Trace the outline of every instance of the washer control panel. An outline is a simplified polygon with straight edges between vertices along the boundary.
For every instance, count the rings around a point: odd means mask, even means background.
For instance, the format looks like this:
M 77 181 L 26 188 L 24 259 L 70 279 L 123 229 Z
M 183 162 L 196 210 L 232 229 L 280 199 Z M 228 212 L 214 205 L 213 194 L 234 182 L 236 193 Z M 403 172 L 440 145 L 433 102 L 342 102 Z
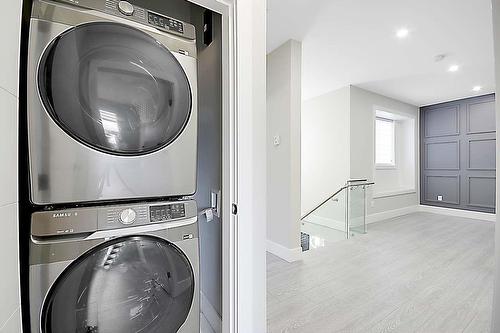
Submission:
M 127 16 L 129 16 L 133 14 L 134 12 L 134 6 L 127 1 L 119 1 L 117 6 L 119 11 L 123 14 Z
M 166 221 L 174 219 L 185 218 L 185 207 L 184 203 L 175 203 L 173 204 L 169 204 L 154 206 L 150 206 L 150 222 L 157 222 Z
M 195 201 L 178 201 L 174 202 L 159 202 L 148 204 L 142 204 L 124 205 L 108 207 L 104 206 L 99 209 L 99 229 L 108 229 L 121 228 L 131 226 L 136 226 L 154 223 L 160 223 L 174 221 L 198 216 L 197 215 L 197 207 Z
M 120 214 L 120 222 L 126 225 L 134 223 L 134 222 L 136 219 L 136 214 L 135 210 L 130 208 L 125 208 L 127 209 L 122 210 Z
M 132 225 L 144 224 L 148 222 L 148 218 L 147 206 L 132 205 L 134 206 L 122 206 L 104 207 L 100 209 L 99 214 L 99 222 L 100 226 L 107 229 L 111 228 L 115 228 Z
M 90 233 L 101 230 L 119 229 L 158 223 L 166 223 L 191 219 L 191 223 L 198 215 L 196 202 L 192 200 L 181 201 L 159 202 L 117 205 L 110 206 L 108 205 L 89 207 L 79 207 L 70 209 L 58 210 L 51 210 L 36 212 L 32 214 L 31 223 L 31 232 L 34 237 L 44 237 L 86 233 Z

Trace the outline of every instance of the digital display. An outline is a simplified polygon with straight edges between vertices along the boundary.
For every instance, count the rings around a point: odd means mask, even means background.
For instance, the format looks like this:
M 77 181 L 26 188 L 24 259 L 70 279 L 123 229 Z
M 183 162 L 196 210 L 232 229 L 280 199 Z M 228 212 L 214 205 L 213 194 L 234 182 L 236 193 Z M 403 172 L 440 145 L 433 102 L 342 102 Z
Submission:
M 180 33 L 184 33 L 184 27 L 182 22 L 153 13 L 149 12 L 148 13 L 148 20 L 149 24 L 151 24 L 157 27 Z
M 150 207 L 150 222 L 156 222 L 165 221 L 174 219 L 183 218 L 185 217 L 185 207 L 183 203 L 175 204 L 153 206 Z

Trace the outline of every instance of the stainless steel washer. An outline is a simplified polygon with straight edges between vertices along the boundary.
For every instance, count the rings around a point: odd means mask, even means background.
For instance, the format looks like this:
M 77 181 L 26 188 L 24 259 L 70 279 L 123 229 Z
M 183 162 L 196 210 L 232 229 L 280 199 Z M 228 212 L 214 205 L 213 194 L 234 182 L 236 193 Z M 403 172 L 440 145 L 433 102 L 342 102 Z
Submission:
M 194 194 L 196 189 L 197 131 L 197 67 L 195 33 L 194 26 L 131 4 L 125 1 L 109 0 L 34 0 L 31 18 L 28 63 L 28 119 L 31 201 L 39 205 L 137 198 L 180 197 Z
M 129 332 L 158 333 L 180 332 L 187 333 L 199 332 L 199 258 L 197 210 L 195 201 L 179 202 L 160 202 L 145 204 L 106 206 L 37 212 L 32 215 L 29 267 L 30 320 L 32 333 L 125 333 Z

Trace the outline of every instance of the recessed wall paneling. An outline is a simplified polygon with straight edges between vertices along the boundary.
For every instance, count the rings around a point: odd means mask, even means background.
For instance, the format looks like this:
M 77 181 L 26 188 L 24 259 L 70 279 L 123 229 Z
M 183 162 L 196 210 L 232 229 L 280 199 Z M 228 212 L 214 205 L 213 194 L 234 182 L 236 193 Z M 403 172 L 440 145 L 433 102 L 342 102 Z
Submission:
M 425 193 L 425 197 L 427 201 L 435 202 L 439 202 L 460 205 L 460 180 L 459 176 L 443 176 L 439 175 L 437 176 L 426 176 Z M 438 196 L 442 196 L 443 201 L 438 201 Z
M 428 106 L 420 108 L 420 172 L 421 204 L 491 213 L 495 212 L 496 143 L 495 94 L 480 96 Z M 438 196 L 442 196 L 442 200 L 437 200 Z
M 490 208 L 494 209 L 495 207 L 496 177 L 486 177 L 476 176 L 474 177 L 468 177 L 469 192 L 468 201 L 468 206 L 473 206 L 486 208 Z
M 459 105 L 454 106 L 448 106 L 444 107 L 436 108 L 429 110 L 425 114 L 425 121 L 426 125 L 425 130 L 425 136 L 429 138 L 432 137 L 437 137 L 454 135 L 458 135 L 460 130 Z
M 438 142 L 428 143 L 425 145 L 426 157 L 426 169 L 433 170 L 456 170 L 460 169 L 460 145 L 459 141 L 448 141 L 446 142 Z
M 468 169 L 473 170 L 496 170 L 496 139 L 470 139 L 468 142 Z
M 467 104 L 467 133 L 471 134 L 478 133 L 482 133 L 495 132 L 495 100 L 491 101 L 486 101 L 475 103 Z

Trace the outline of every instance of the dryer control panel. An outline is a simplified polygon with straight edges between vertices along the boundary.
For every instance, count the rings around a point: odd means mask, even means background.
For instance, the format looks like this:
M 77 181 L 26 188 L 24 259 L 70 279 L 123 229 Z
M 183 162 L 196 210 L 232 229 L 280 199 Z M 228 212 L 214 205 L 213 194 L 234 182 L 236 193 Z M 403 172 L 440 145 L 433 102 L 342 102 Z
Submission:
M 142 8 L 133 4 L 133 0 L 128 1 L 124 0 L 51 0 L 53 1 L 68 4 L 79 7 L 96 10 L 132 21 L 151 26 L 159 30 L 180 36 L 192 40 L 196 39 L 195 28 L 192 24 L 186 23 L 150 10 Z
M 195 223 L 197 216 L 197 207 L 196 202 L 192 200 L 186 201 L 161 202 L 106 206 L 90 207 L 38 212 L 33 213 L 31 221 L 31 232 L 34 237 L 42 237 L 89 233 L 101 230 L 106 230 L 126 228 L 161 223 L 168 223 L 183 222 L 187 220 L 193 220 Z

